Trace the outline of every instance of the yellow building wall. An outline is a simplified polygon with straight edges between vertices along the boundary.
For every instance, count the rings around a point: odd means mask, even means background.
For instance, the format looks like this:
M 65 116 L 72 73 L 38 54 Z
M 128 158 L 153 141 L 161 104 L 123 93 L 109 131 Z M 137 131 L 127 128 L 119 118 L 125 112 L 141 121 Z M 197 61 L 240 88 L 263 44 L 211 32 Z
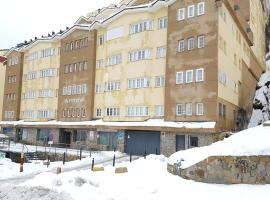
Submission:
M 5 75 L 6 70 L 6 66 L 1 63 L 0 64 L 0 120 L 2 120 L 2 113 L 3 105 L 4 91 Z M 2 56 L 4 55 L 6 51 L 0 51 L 0 55 Z
M 106 41 L 104 45 L 97 46 L 97 60 L 106 59 L 111 55 L 122 54 L 122 62 L 121 64 L 96 70 L 96 78 L 95 83 L 102 85 L 102 94 L 95 94 L 95 100 L 94 113 L 98 107 L 102 109 L 102 118 L 107 121 L 142 121 L 151 118 L 155 118 L 155 106 L 160 105 L 164 106 L 164 100 L 165 88 L 155 88 L 155 77 L 165 75 L 166 58 L 157 58 L 157 47 L 166 46 L 167 40 L 167 29 L 158 29 L 158 19 L 167 16 L 167 7 L 154 12 L 141 12 L 125 14 L 116 19 L 104 28 L 98 28 L 98 36 L 103 34 L 106 36 L 107 31 L 117 27 L 124 26 L 124 36 L 110 41 Z M 152 58 L 153 59 L 133 62 L 128 62 L 128 53 L 131 51 L 144 48 L 152 48 Z M 154 20 L 154 29 L 150 31 L 146 31 L 134 34 L 130 34 L 130 25 L 148 19 Z M 141 77 L 150 77 L 151 81 L 150 88 L 132 89 L 128 89 L 128 79 L 133 78 L 138 78 Z M 149 116 L 145 117 L 127 117 L 127 106 L 149 106 Z M 121 91 L 105 92 L 104 93 L 105 83 L 114 80 L 121 80 Z M 120 117 L 105 117 L 105 111 L 107 107 L 120 107 Z M 97 116 L 95 112 L 93 116 Z
M 263 9 L 261 2 L 257 0 L 250 0 L 250 27 L 253 33 L 254 43 L 252 49 L 255 55 L 260 63 L 262 67 L 262 71 L 266 69 L 265 60 L 266 51 L 265 28 L 267 20 L 267 16 L 265 11 Z
M 218 65 L 219 73 L 224 72 L 227 76 L 227 84 L 225 85 L 218 81 L 218 96 L 223 99 L 239 107 L 239 92 L 235 92 L 233 87 L 234 81 L 238 83 L 242 80 L 241 74 L 242 66 L 242 62 L 245 62 L 249 67 L 250 63 L 249 54 L 250 48 L 247 43 L 233 19 L 224 5 L 219 8 L 219 18 L 218 23 L 219 30 L 218 53 Z
M 60 56 L 60 41 L 55 41 L 53 42 L 40 42 L 35 45 L 31 48 L 29 50 L 25 51 L 24 58 L 23 78 L 22 85 L 22 91 L 21 106 L 20 119 L 24 119 L 26 121 L 45 121 L 49 119 L 42 119 L 38 118 L 38 110 L 48 110 L 53 113 L 52 119 L 56 119 L 57 115 L 58 99 L 59 78 Z M 40 70 L 44 69 L 48 69 L 51 68 L 56 68 L 56 76 L 50 77 L 40 77 Z M 39 91 L 43 89 L 52 89 L 54 93 L 54 97 L 45 98 L 43 97 L 39 97 Z M 47 48 L 55 48 L 55 55 L 43 58 L 41 58 L 41 51 Z M 32 91 L 36 91 L 36 97 L 33 99 L 24 99 L 23 94 L 28 91 Z M 25 80 L 25 76 L 30 72 L 34 72 L 35 70 L 37 73 L 37 78 L 33 80 Z M 30 119 L 24 118 L 23 113 L 25 111 L 34 111 L 34 118 Z M 29 55 L 34 52 L 38 52 L 38 60 L 28 61 L 27 59 Z

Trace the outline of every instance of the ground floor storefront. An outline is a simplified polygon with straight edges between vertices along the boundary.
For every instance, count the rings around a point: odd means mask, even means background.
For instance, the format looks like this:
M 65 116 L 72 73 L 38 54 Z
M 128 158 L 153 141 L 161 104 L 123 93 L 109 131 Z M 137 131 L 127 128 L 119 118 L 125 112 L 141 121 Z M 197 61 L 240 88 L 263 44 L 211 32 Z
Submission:
M 215 141 L 213 133 L 180 133 L 170 132 L 127 130 L 99 130 L 77 129 L 43 129 L 23 128 L 19 130 L 15 130 L 16 137 L 21 139 L 16 141 L 34 145 L 48 145 L 78 149 L 92 150 L 97 151 L 111 151 L 115 150 L 133 155 L 156 154 L 162 154 L 168 156 L 174 153 L 174 152 L 190 148 L 208 145 Z M 22 133 L 22 136 L 17 135 Z

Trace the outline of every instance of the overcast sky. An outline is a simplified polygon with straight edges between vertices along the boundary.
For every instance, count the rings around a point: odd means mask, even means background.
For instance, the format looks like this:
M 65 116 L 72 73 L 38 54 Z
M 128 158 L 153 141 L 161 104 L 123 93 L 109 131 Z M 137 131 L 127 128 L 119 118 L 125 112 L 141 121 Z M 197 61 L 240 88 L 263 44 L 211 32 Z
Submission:
M 0 5 L 0 49 L 7 49 L 19 43 L 32 39 L 35 37 L 39 37 L 42 35 L 46 35 L 53 31 L 57 32 L 61 29 L 65 29 L 68 25 L 70 28 L 81 15 L 85 15 L 89 12 L 108 5 L 112 3 L 117 4 L 122 0 L 1 0 Z

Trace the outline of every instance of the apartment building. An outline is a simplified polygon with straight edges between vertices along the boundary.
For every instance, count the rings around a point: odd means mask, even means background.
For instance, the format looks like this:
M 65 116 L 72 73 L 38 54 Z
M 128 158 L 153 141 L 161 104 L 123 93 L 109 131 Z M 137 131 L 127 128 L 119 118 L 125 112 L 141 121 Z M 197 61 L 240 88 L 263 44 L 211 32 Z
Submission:
M 169 155 L 179 150 L 199 146 L 207 145 L 217 140 L 222 132 L 241 130 L 245 128 L 252 111 L 252 103 L 257 82 L 260 76 L 265 70 L 265 27 L 267 19 L 264 2 L 253 0 L 246 1 L 236 0 L 169 0 L 165 1 L 159 0 L 123 0 L 119 6 L 112 5 L 79 18 L 73 27 L 62 33 L 56 41 L 52 38 L 47 42 L 33 42 L 19 50 L 11 51 L 23 55 L 23 72 L 20 72 L 22 83 L 21 97 L 34 95 L 30 92 L 45 89 L 59 90 L 57 96 L 43 99 L 36 105 L 30 105 L 38 99 L 22 99 L 17 102 L 16 118 L 9 118 L 9 121 L 23 120 L 20 124 L 3 122 L 2 126 L 11 126 L 17 130 L 36 129 L 36 136 L 40 130 L 47 129 L 41 136 L 57 143 L 63 143 L 74 147 L 78 146 L 100 150 L 111 150 L 116 149 L 132 154 L 159 153 Z M 53 44 L 60 49 L 54 61 L 47 65 L 44 61 L 26 61 L 44 48 L 50 48 Z M 37 77 L 32 72 L 41 73 L 42 69 L 56 67 L 58 61 L 59 76 L 51 77 L 48 83 L 42 82 L 42 78 L 24 81 L 24 77 Z M 28 111 L 39 110 L 38 105 L 46 106 L 58 113 L 52 117 L 40 118 Z M 25 135 L 25 140 L 32 142 L 29 138 L 42 138 Z M 9 51 L 8 60 L 13 55 Z M 24 114 L 34 116 L 26 118 Z M 10 103 L 6 102 L 7 110 Z
M 4 89 L 5 73 L 6 69 L 4 63 L 6 61 L 2 60 L 4 61 L 0 61 L 0 120 L 2 120 L 2 113 L 3 105 Z M 0 56 L 3 56 L 7 51 L 8 50 L 0 50 Z

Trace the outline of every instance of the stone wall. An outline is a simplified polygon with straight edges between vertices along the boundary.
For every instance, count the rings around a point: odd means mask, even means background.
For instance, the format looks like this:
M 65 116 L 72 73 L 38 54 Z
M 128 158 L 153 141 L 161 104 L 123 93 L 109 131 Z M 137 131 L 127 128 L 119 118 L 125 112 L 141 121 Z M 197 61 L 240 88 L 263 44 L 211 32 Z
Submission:
M 270 156 L 244 156 L 240 157 L 232 156 L 214 156 L 204 160 L 190 167 L 185 169 L 181 169 L 179 165 L 168 165 L 168 171 L 173 174 L 181 176 L 182 178 L 189 179 L 200 182 L 208 183 L 225 184 L 270 184 Z
M 176 152 L 176 136 L 179 135 L 184 135 L 185 137 L 185 149 L 187 149 L 191 148 L 189 143 L 189 137 L 198 137 L 198 146 L 206 146 L 211 144 L 216 141 L 215 140 L 214 135 L 210 133 L 209 134 L 201 133 L 175 133 L 165 132 L 167 133 L 162 132 L 160 142 L 161 142 L 160 146 L 161 150 L 160 149 L 162 155 L 169 156 Z

